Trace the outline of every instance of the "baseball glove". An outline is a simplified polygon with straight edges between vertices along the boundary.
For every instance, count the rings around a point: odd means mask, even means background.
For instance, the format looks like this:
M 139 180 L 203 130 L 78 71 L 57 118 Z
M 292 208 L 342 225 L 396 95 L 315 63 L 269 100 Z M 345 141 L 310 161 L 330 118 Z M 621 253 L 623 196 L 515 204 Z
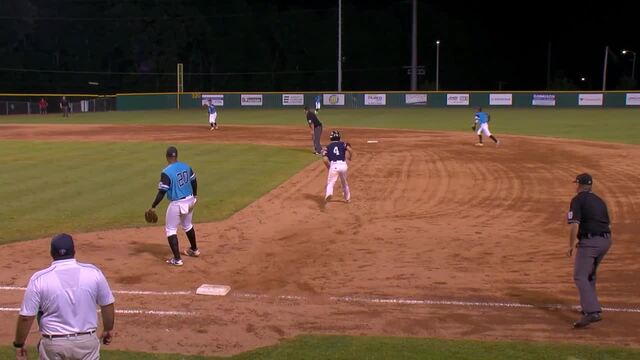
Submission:
M 473 131 L 476 131 L 476 125 L 472 125 L 471 127 Z
M 158 219 L 158 215 L 156 213 L 154 209 L 150 208 L 151 209 L 146 210 L 144 215 L 145 217 L 145 221 L 148 223 L 157 223 Z

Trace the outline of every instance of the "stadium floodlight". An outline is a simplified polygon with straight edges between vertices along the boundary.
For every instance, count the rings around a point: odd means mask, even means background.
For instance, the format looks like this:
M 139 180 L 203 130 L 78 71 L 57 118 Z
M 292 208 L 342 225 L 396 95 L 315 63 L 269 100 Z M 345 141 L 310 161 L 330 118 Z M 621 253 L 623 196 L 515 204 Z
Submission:
M 635 80 L 635 70 L 636 56 L 636 52 L 629 50 L 625 50 L 622 50 L 622 54 L 625 55 L 630 52 L 633 56 L 632 61 L 632 72 L 631 76 L 632 80 Z

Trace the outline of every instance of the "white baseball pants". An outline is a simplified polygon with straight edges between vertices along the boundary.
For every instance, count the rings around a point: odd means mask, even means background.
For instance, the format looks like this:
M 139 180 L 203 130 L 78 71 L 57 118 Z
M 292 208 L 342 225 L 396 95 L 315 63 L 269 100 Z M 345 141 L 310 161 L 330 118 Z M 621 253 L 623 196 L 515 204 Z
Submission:
M 331 162 L 329 168 L 325 198 L 333 194 L 334 186 L 339 176 L 341 183 L 345 200 L 348 201 L 350 200 L 350 192 L 349 187 L 347 181 L 347 176 L 348 166 L 346 162 L 342 161 L 338 161 L 334 162 Z
M 209 114 L 209 123 L 212 124 L 216 124 L 217 114 L 218 113 L 212 113 L 214 114 Z
M 196 202 L 196 198 L 192 196 L 189 196 L 183 199 L 170 202 L 166 212 L 165 226 L 166 236 L 168 237 L 177 234 L 177 229 L 180 224 L 185 232 L 189 231 L 192 227 L 193 207 Z
M 477 130 L 477 135 L 483 134 L 486 136 L 491 136 L 491 132 L 490 134 L 488 123 L 483 123 L 485 124 L 481 124 L 479 128 Z

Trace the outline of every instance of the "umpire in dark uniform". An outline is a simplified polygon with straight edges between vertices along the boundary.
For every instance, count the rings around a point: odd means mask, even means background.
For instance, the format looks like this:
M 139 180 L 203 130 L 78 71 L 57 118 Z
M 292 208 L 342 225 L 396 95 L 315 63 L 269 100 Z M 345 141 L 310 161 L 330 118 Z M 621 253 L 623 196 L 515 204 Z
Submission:
M 314 112 L 309 110 L 310 109 L 305 105 L 304 109 L 309 128 L 310 128 L 314 147 L 314 153 L 317 155 L 321 155 L 322 149 L 320 142 L 320 137 L 321 139 L 323 129 L 322 124 L 319 120 L 317 116 Z
M 572 199 L 567 217 L 570 228 L 569 249 L 566 255 L 571 256 L 574 248 L 577 248 L 574 266 L 574 280 L 579 292 L 582 311 L 583 315 L 581 319 L 573 324 L 574 328 L 582 328 L 601 320 L 601 307 L 597 297 L 596 288 L 596 271 L 611 245 L 611 237 L 610 222 L 607 207 L 603 200 L 592 192 L 593 178 L 586 172 L 577 176 L 575 180 L 577 195 Z

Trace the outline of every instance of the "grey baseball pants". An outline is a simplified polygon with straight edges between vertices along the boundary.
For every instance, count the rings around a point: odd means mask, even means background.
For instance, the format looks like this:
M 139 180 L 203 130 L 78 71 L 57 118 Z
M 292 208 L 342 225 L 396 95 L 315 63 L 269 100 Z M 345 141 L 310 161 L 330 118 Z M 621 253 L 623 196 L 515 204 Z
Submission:
M 314 128 L 313 141 L 314 145 L 314 149 L 316 153 L 321 153 L 322 149 L 320 142 L 320 139 L 322 135 L 322 130 L 323 132 L 322 126 L 319 126 Z
M 590 238 L 580 240 L 578 244 L 574 267 L 574 281 L 579 292 L 581 308 L 584 313 L 600 312 L 601 308 L 596 291 L 596 271 L 611 245 L 611 240 L 610 236 L 605 237 L 599 236 L 595 236 Z
M 100 340 L 95 333 L 88 335 L 72 336 L 64 338 L 56 338 L 54 339 L 42 338 L 38 347 L 40 360 L 72 359 L 95 360 L 100 359 Z

